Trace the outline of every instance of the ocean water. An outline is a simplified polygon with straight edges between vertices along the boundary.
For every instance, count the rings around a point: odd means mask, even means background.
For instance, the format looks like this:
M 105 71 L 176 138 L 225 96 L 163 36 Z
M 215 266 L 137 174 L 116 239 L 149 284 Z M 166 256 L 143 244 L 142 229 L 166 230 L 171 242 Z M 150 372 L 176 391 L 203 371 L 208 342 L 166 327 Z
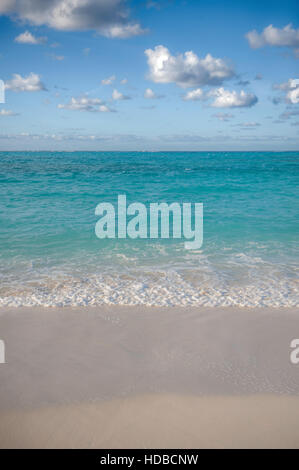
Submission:
M 71 306 L 110 304 L 165 306 L 187 305 L 194 306 L 258 306 L 289 307 L 298 305 L 298 194 L 299 152 L 53 152 L 0 152 L 0 306 Z M 202 202 L 204 206 L 204 240 L 201 249 L 192 251 L 184 249 L 184 240 L 140 239 L 98 239 L 95 235 L 95 225 L 99 217 L 95 215 L 95 208 L 100 201 L 116 203 L 118 194 L 126 194 L 128 203 L 138 201 L 147 205 L 151 202 Z

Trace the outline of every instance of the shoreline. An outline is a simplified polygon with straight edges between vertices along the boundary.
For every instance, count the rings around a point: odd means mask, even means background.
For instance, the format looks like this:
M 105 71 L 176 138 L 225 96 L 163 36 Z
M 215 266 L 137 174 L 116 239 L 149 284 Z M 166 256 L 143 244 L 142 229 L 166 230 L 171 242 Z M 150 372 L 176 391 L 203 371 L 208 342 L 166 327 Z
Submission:
M 120 307 L 53 308 L 0 308 L 0 339 L 5 341 L 6 364 L 0 364 L 0 447 L 111 447 L 241 447 L 270 446 L 299 447 L 298 414 L 299 406 L 299 366 L 290 362 L 290 342 L 299 336 L 298 327 L 299 311 L 293 308 L 277 309 L 228 308 Z

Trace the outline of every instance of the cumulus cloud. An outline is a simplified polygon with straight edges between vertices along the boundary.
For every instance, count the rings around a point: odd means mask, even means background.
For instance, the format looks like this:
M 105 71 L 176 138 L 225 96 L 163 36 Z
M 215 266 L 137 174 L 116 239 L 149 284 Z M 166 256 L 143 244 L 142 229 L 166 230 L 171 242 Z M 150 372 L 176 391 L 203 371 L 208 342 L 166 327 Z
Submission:
M 298 104 L 299 102 L 299 79 L 297 78 L 289 78 L 288 82 L 280 83 L 278 85 L 274 85 L 274 89 L 278 90 L 282 90 L 286 92 L 286 94 L 285 99 L 287 103 L 294 104 Z
M 247 93 L 243 90 L 239 91 L 241 92 L 227 90 L 222 87 L 215 89 L 205 92 L 200 88 L 198 88 L 188 92 L 183 99 L 186 101 L 191 101 L 204 100 L 214 98 L 211 104 L 212 107 L 226 108 L 241 107 L 250 107 L 254 105 L 258 100 L 255 94 Z M 218 113 L 214 116 L 221 120 L 227 120 L 229 114 Z
M 299 102 L 299 87 L 298 85 L 295 89 L 289 90 L 286 96 L 287 103 L 288 102 L 292 104 L 298 104 Z
M 278 89 L 286 92 L 285 99 L 287 103 L 292 104 L 298 104 L 299 102 L 299 79 L 290 79 L 286 82 L 282 82 L 284 83 L 274 85 L 273 89 Z
M 183 99 L 186 101 L 195 101 L 200 100 L 203 98 L 204 94 L 201 88 L 197 88 L 197 89 L 190 91 L 185 95 Z
M 284 46 L 294 48 L 295 54 L 296 56 L 299 52 L 299 28 L 294 29 L 290 23 L 283 28 L 277 28 L 270 24 L 260 33 L 255 30 L 250 31 L 245 35 L 248 41 L 251 48 L 257 49 L 266 46 L 273 46 L 282 47 Z
M 0 9 L 0 14 L 5 14 L 18 19 L 29 22 L 35 25 L 46 25 L 55 29 L 66 31 L 82 30 L 94 30 L 107 37 L 114 38 L 126 38 L 142 34 L 145 32 L 141 27 L 139 23 L 131 20 L 127 0 L 38 0 L 1 0 Z
M 10 110 L 2 109 L 1 108 L 0 115 L 1 116 L 16 116 L 20 114 L 18 113 L 16 113 Z
M 151 88 L 147 88 L 144 93 L 144 98 L 149 99 L 159 99 L 163 97 L 162 95 L 157 95 Z
M 46 90 L 45 86 L 43 84 L 39 75 L 34 73 L 30 73 L 27 77 L 23 77 L 19 74 L 13 74 L 13 78 L 5 83 L 5 87 L 6 89 L 18 92 L 23 91 L 33 92 L 37 91 Z
M 231 65 L 227 63 L 222 59 L 213 57 L 209 53 L 203 58 L 199 58 L 194 52 L 188 51 L 183 54 L 172 56 L 168 49 L 161 44 L 153 49 L 144 50 L 146 55 L 149 68 L 149 79 L 158 83 L 175 83 L 182 87 L 190 87 L 206 85 L 219 85 L 226 79 L 233 77 L 235 73 Z
M 299 79 L 294 79 L 290 78 L 287 82 L 285 82 L 278 84 L 274 84 L 273 88 L 276 89 L 278 89 L 286 91 L 292 89 L 293 89 L 299 86 Z
M 126 95 L 123 94 L 116 89 L 114 89 L 112 95 L 112 99 L 116 101 L 119 101 L 126 100 L 130 99 L 130 97 Z
M 144 93 L 144 98 L 148 99 L 152 99 L 156 98 L 156 96 L 152 89 L 148 88 L 147 88 Z
M 47 41 L 47 37 L 36 37 L 29 32 L 30 31 L 25 31 L 25 32 L 17 36 L 14 41 L 18 43 L 25 44 L 31 44 L 35 45 L 39 44 L 43 44 Z
M 250 107 L 257 103 L 258 99 L 255 94 L 250 93 L 246 93 L 243 89 L 239 92 L 233 90 L 233 91 L 226 90 L 222 87 L 215 90 L 209 91 L 209 96 L 216 97 L 212 103 L 212 107 L 224 107 L 222 108 L 231 107 L 231 108 L 238 107 Z
M 58 104 L 58 108 L 60 109 L 64 109 L 80 111 L 97 112 L 112 112 L 112 111 L 108 106 L 103 103 L 101 99 L 97 98 L 91 98 L 83 96 L 78 98 L 72 97 L 71 99 L 68 103 L 64 104 Z
M 116 79 L 115 75 L 113 75 L 109 77 L 102 80 L 101 83 L 104 85 L 111 85 L 114 80 Z
M 99 111 L 102 112 L 113 112 L 113 110 L 106 105 L 104 104 L 103 104 L 99 106 Z

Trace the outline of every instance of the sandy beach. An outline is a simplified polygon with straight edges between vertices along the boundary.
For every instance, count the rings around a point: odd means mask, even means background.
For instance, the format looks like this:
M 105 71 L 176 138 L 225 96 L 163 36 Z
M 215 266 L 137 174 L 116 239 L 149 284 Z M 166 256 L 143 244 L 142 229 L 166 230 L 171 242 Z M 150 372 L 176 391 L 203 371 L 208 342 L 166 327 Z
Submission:
M 299 366 L 290 362 L 290 342 L 298 336 L 298 311 L 294 309 L 167 308 L 117 307 L 97 307 L 93 308 L 36 308 L 2 309 L 0 313 L 0 338 L 5 342 L 6 364 L 0 364 L 0 448 L 51 448 L 56 447 L 79 448 L 151 448 L 176 448 L 299 447 Z

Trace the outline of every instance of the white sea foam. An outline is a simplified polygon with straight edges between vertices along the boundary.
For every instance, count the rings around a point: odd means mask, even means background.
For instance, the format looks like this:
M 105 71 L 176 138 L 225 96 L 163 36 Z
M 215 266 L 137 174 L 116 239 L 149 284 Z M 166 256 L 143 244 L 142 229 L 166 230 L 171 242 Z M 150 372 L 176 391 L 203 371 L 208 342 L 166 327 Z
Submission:
M 275 279 L 264 281 L 255 279 L 255 283 L 247 283 L 240 285 L 226 283 L 221 281 L 212 285 L 210 280 L 205 280 L 200 284 L 189 280 L 195 277 L 189 272 L 187 276 L 171 270 L 166 272 L 161 271 L 129 274 L 116 274 L 94 275 L 87 277 L 65 277 L 61 276 L 54 278 L 46 277 L 29 281 L 21 286 L 16 284 L 6 289 L 2 288 L 0 299 L 0 306 L 45 306 L 49 307 L 64 306 L 109 305 L 179 306 L 191 306 L 198 307 L 203 306 L 214 307 L 218 306 L 259 307 L 294 307 L 299 306 L 298 284 L 296 280 Z
M 37 258 L 33 261 L 16 257 L 3 262 L 0 266 L 0 306 L 46 306 L 121 305 L 176 306 L 195 306 L 292 307 L 299 306 L 299 287 L 296 257 L 279 257 L 279 249 L 275 249 L 275 257 L 256 245 L 246 251 L 228 250 L 204 252 L 200 250 L 193 252 L 187 252 L 175 246 L 168 248 L 158 242 L 151 251 L 132 246 L 131 250 L 122 251 L 109 249 L 93 254 L 84 252 L 66 260 L 56 261 L 49 259 Z

